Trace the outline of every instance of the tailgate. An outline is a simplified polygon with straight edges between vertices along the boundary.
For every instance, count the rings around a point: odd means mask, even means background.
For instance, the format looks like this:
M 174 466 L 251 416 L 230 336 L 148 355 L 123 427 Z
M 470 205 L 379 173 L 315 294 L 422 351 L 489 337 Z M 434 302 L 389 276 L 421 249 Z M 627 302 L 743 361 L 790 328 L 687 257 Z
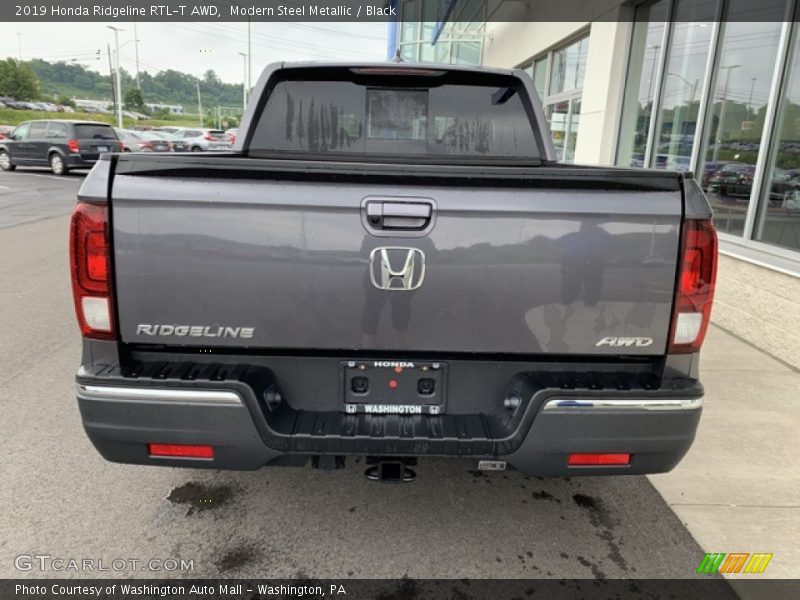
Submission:
M 656 355 L 665 353 L 671 313 L 682 208 L 681 191 L 602 190 L 537 187 L 412 186 L 235 179 L 208 179 L 116 174 L 113 185 L 112 204 L 118 318 L 123 342 L 203 347 L 245 347 L 355 351 L 370 349 L 407 351 L 594 355 L 601 354 Z

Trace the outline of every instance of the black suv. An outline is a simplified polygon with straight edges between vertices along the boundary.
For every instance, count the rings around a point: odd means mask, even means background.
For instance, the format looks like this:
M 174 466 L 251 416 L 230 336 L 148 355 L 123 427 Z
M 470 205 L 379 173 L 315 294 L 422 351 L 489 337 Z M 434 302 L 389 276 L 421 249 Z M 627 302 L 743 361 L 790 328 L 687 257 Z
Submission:
M 63 175 L 73 168 L 91 168 L 103 152 L 120 152 L 122 147 L 117 135 L 111 126 L 102 122 L 88 121 L 53 120 L 35 120 L 21 123 L 0 143 L 0 168 L 6 171 L 12 171 L 18 166 L 49 166 L 55 175 Z

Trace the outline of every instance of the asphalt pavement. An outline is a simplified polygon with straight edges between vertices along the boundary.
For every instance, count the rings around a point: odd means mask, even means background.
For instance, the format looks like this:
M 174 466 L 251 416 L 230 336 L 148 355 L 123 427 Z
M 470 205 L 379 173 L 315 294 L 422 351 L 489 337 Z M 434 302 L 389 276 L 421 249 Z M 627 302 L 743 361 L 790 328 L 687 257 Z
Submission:
M 104 462 L 84 436 L 74 396 L 73 376 L 80 359 L 80 338 L 74 319 L 68 269 L 67 244 L 68 217 L 82 177 L 56 178 L 39 171 L 0 172 L 0 361 L 4 375 L 0 382 L 2 466 L 0 470 L 0 577 L 171 576 L 433 578 L 528 577 L 691 578 L 704 553 L 646 477 L 540 479 L 509 472 L 480 473 L 471 460 L 421 460 L 415 483 L 389 486 L 365 480 L 363 463 L 352 459 L 342 471 L 323 472 L 305 468 L 274 468 L 253 472 L 225 472 L 118 465 Z M 102 561 L 107 567 L 122 558 L 125 568 L 100 572 L 41 571 L 35 560 L 30 571 L 20 571 L 18 556 L 47 555 L 53 558 Z M 152 573 L 130 560 L 193 560 L 193 570 Z

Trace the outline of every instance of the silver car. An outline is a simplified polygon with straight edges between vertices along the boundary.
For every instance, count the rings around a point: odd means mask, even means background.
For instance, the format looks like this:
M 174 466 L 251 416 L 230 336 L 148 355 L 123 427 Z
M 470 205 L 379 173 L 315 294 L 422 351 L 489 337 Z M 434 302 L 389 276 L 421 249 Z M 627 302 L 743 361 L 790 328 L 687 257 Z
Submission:
M 188 128 L 175 131 L 174 136 L 187 144 L 189 150 L 194 151 L 223 151 L 230 150 L 232 146 L 229 138 L 224 131 L 214 129 Z

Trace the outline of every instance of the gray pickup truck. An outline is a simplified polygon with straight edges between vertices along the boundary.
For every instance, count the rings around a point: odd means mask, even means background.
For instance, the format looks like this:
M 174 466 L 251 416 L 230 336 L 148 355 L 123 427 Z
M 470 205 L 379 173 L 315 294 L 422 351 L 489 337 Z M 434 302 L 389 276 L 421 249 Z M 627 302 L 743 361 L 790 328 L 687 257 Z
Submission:
M 85 431 L 107 460 L 126 463 L 224 469 L 256 469 L 269 464 L 341 468 L 347 457 L 364 456 L 371 479 L 407 481 L 419 456 L 469 457 L 479 469 L 513 468 L 531 475 L 637 474 L 670 471 L 693 442 L 703 402 L 697 359 L 709 320 L 716 270 L 716 237 L 708 204 L 696 181 L 678 172 L 564 165 L 557 163 L 542 107 L 529 78 L 521 71 L 385 63 L 336 65 L 288 64 L 269 65 L 258 80 L 233 149 L 223 154 L 104 155 L 83 183 L 71 225 L 71 266 L 76 313 L 83 336 L 82 363 L 77 374 L 77 396 Z

